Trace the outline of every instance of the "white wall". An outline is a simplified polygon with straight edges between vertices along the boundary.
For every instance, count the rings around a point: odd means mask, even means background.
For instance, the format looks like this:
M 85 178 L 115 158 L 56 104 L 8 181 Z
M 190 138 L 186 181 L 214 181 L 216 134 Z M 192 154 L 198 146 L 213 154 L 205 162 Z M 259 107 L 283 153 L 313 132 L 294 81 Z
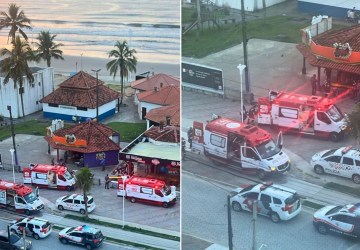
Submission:
M 265 2 L 265 6 L 267 7 L 283 2 L 287 1 L 285 0 L 244 0 L 244 7 L 246 11 L 254 11 L 258 10 L 263 9 L 264 5 L 263 3 Z M 212 0 L 219 6 L 227 5 L 230 6 L 232 8 L 237 9 L 241 9 L 241 0 Z
M 40 70 L 33 74 L 34 77 L 34 81 L 31 85 L 24 76 L 24 85 L 23 83 L 24 90 L 23 97 L 24 109 L 25 115 L 31 114 L 38 111 L 42 110 L 42 105 L 39 101 L 45 96 L 51 93 L 54 89 L 53 68 L 46 68 Z M 21 101 L 19 93 L 19 85 L 15 90 L 13 80 L 11 78 L 5 86 L 3 82 L 4 78 L 0 76 L 0 115 L 6 117 L 10 117 L 9 111 L 7 110 L 7 106 L 10 105 L 12 112 L 12 118 L 19 118 L 22 114 L 21 105 Z
M 358 0 L 325 0 L 327 1 L 321 0 L 299 0 L 299 2 L 303 2 L 319 4 L 324 5 L 334 6 L 343 8 L 347 8 L 351 9 L 355 6 L 357 10 L 360 10 L 360 1 Z
M 142 117 L 142 108 L 145 107 L 146 109 L 146 113 L 147 113 L 151 110 L 156 108 L 163 107 L 163 106 L 155 104 L 144 102 L 139 102 L 138 107 L 138 112 L 140 120 Z

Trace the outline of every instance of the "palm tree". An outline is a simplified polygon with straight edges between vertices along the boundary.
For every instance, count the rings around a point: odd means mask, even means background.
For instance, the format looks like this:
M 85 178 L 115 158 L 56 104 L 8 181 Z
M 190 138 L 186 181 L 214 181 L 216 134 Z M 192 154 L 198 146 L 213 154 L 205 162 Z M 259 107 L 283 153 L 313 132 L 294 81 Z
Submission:
M 88 218 L 88 208 L 87 204 L 88 200 L 87 194 L 90 190 L 92 186 L 93 178 L 93 176 L 88 167 L 82 167 L 76 174 L 76 184 L 83 192 L 84 199 L 85 205 L 85 217 Z
M 19 91 L 21 99 L 22 112 L 22 116 L 25 116 L 23 98 L 24 89 L 23 87 L 25 80 L 24 75 L 31 84 L 34 80 L 34 78 L 30 68 L 28 65 L 28 61 L 30 58 L 32 53 L 29 44 L 25 41 L 21 40 L 20 36 L 16 36 L 15 40 L 14 40 L 12 49 L 11 51 L 5 48 L 0 50 L 0 56 L 9 56 L 4 59 L 1 67 L 1 71 L 5 74 L 4 85 L 8 83 L 11 78 L 14 83 L 14 88 L 16 89 L 18 83 L 19 87 Z
M 42 59 L 46 62 L 48 67 L 52 66 L 51 65 L 51 58 L 59 59 L 64 60 L 62 56 L 63 51 L 59 49 L 59 47 L 64 45 L 60 43 L 58 44 L 57 45 L 54 41 L 56 35 L 51 35 L 49 31 L 41 31 L 37 38 L 36 39 L 40 42 L 35 42 L 35 44 L 38 48 L 34 51 L 35 55 L 35 60 L 38 61 Z
M 25 16 L 24 12 L 19 10 L 21 8 L 20 7 L 13 3 L 14 4 L 9 4 L 8 13 L 7 13 L 3 11 L 0 12 L 0 30 L 4 28 L 10 28 L 8 39 L 11 37 L 11 42 L 14 42 L 17 30 L 22 35 L 25 40 L 29 40 L 27 36 L 23 30 L 24 28 L 28 29 L 32 29 L 30 25 L 31 23 L 30 19 L 29 19 Z
M 117 58 L 111 61 L 106 64 L 107 70 L 110 70 L 110 75 L 114 75 L 114 79 L 119 69 L 120 74 L 121 86 L 121 99 L 120 104 L 122 104 L 123 98 L 123 93 L 124 77 L 128 76 L 129 72 L 136 72 L 137 58 L 135 57 L 136 51 L 135 49 L 130 49 L 127 43 L 127 41 L 122 41 L 124 42 L 117 41 L 114 47 L 117 48 L 109 52 L 109 57 L 113 57 Z

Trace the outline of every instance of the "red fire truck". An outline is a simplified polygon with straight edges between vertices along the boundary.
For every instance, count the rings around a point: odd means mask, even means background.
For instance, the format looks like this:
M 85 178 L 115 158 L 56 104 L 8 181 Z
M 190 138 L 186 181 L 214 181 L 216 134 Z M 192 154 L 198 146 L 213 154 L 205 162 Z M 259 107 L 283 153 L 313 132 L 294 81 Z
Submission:
M 30 164 L 28 168 L 23 168 L 23 178 L 24 184 L 31 184 L 36 186 L 49 188 L 54 189 L 67 190 L 69 191 L 74 189 L 75 181 L 74 177 L 70 173 L 67 168 L 68 167 L 58 165 L 58 166 L 51 165 L 37 164 Z
M 268 132 L 255 126 L 230 119 L 217 116 L 214 116 L 212 120 L 208 122 L 205 126 L 200 122 L 194 122 L 193 127 L 192 150 L 203 152 L 205 156 L 220 163 L 231 164 L 239 166 L 245 170 L 249 170 L 256 173 L 260 179 L 265 179 L 269 174 L 284 173 L 290 169 L 290 162 L 289 158 L 282 150 L 282 135 L 280 131 L 276 145 Z
M 257 117 L 258 124 L 266 124 L 279 127 L 284 128 L 283 132 L 293 132 L 324 137 L 328 137 L 335 142 L 342 139 L 347 129 L 347 123 L 345 115 L 340 110 L 333 102 L 331 99 L 325 98 L 318 96 L 310 96 L 293 93 L 270 91 L 268 98 L 259 98 L 258 103 L 258 108 Z
M 39 192 L 37 187 L 34 195 L 32 188 L 26 186 L 10 182 L 4 180 L 0 180 L 0 207 L 6 208 L 18 212 L 24 212 L 27 216 L 34 212 L 39 211 L 44 208 L 44 204 L 39 197 Z
M 133 176 L 130 178 L 125 180 L 125 191 L 124 188 L 123 179 L 119 178 L 118 183 L 118 187 L 117 196 L 124 196 L 128 199 L 133 203 L 137 201 L 161 205 L 166 208 L 176 203 L 176 186 L 167 186 L 164 181 L 160 180 Z

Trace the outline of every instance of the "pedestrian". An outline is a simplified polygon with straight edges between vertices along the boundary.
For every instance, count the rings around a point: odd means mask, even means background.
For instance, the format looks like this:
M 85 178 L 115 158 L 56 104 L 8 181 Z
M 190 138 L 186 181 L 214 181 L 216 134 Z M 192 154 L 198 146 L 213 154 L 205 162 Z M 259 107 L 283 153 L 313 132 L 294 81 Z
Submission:
M 187 132 L 188 140 L 188 141 L 190 145 L 190 150 L 192 147 L 192 140 L 193 134 L 192 136 L 193 132 L 193 128 L 191 126 Z
M 310 79 L 312 90 L 312 95 L 316 95 L 317 85 L 317 81 L 316 76 L 314 73 L 313 75 Z
M 109 189 L 110 177 L 109 179 L 108 173 L 105 177 L 105 189 Z

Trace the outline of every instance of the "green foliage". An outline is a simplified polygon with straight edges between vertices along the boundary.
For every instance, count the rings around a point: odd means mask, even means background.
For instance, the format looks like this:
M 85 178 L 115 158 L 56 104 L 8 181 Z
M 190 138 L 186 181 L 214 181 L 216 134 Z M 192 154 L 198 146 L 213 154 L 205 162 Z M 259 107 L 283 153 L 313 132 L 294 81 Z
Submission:
M 76 186 L 80 188 L 83 192 L 84 199 L 85 203 L 85 214 L 86 218 L 88 218 L 87 203 L 88 201 L 87 194 L 90 190 L 92 186 L 93 180 L 93 176 L 88 167 L 84 167 L 77 171 L 76 174 Z
M 188 8 L 184 7 L 183 6 L 181 15 L 182 21 L 182 23 L 191 23 L 195 21 L 197 17 L 197 13 L 196 8 Z
M 121 141 L 127 142 L 131 142 L 135 139 L 146 130 L 146 123 L 135 123 L 117 122 L 112 122 L 108 124 L 107 125 L 119 133 Z
M 52 122 L 45 122 L 47 123 L 40 122 L 37 120 L 31 120 L 29 121 L 24 122 L 17 124 L 15 124 L 14 127 L 15 134 L 27 134 L 40 135 L 45 136 L 46 134 L 46 127 L 50 126 Z M 11 137 L 11 130 L 10 123 L 6 123 L 8 124 L 5 126 L 0 126 L 0 141 L 1 141 L 7 138 Z
M 332 182 L 331 182 L 324 184 L 324 188 L 326 188 L 338 191 L 342 193 L 344 193 L 351 194 L 356 196 L 360 196 L 360 190 L 359 188 L 355 188 L 347 186 Z
M 35 61 L 39 61 L 42 60 L 46 61 L 48 67 L 52 66 L 51 65 L 51 58 L 64 60 L 63 56 L 62 58 L 63 51 L 59 49 L 59 48 L 64 45 L 60 43 L 58 44 L 55 43 L 54 40 L 56 37 L 56 35 L 51 35 L 49 31 L 41 31 L 36 39 L 39 41 L 34 43 L 37 47 L 37 48 L 34 52 Z
M 354 107 L 354 108 L 351 114 L 348 114 L 349 121 L 348 125 L 350 126 L 351 130 L 350 130 L 353 137 L 357 139 L 357 140 L 360 145 L 360 103 L 357 103 Z

